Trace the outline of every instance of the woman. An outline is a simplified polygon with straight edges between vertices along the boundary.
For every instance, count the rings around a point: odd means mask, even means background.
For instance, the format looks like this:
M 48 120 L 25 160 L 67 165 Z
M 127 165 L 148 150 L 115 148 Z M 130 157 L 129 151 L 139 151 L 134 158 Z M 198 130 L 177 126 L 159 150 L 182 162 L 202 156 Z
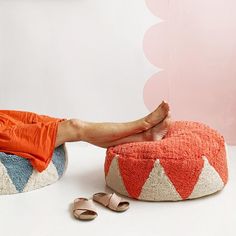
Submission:
M 55 148 L 66 142 L 84 141 L 103 148 L 129 142 L 160 140 L 166 133 L 170 123 L 169 104 L 163 101 L 153 112 L 142 118 L 134 121 L 122 123 L 113 123 L 109 122 L 101 123 L 89 122 L 78 119 L 55 118 L 50 116 L 42 115 L 33 112 L 13 110 L 0 110 L 0 152 L 3 152 L 20 156 L 28 159 L 32 165 L 37 171 L 41 172 L 46 169 L 52 157 Z

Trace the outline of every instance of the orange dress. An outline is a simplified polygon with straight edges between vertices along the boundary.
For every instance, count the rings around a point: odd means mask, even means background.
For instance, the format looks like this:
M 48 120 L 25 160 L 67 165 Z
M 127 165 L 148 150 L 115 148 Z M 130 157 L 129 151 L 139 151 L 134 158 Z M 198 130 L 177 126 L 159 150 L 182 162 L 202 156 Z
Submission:
M 56 136 L 59 122 L 66 120 L 65 118 L 57 118 L 39 114 L 32 112 L 27 111 L 11 110 L 0 110 L 0 152 L 4 152 L 10 154 L 14 154 L 19 156 L 25 158 L 29 159 L 30 163 L 39 173 L 46 169 L 52 158 L 55 147 Z

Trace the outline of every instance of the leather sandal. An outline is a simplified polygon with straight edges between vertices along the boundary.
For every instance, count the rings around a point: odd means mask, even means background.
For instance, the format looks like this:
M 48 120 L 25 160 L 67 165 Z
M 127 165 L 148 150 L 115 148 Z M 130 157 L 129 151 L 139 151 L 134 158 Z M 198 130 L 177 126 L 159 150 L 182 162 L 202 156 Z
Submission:
M 117 212 L 121 212 L 126 211 L 129 207 L 129 202 L 127 201 L 123 201 L 121 197 L 120 197 L 115 193 L 108 193 L 98 192 L 100 193 L 95 193 L 93 196 L 93 200 L 110 209 Z
M 76 219 L 85 220 L 92 220 L 96 218 L 98 214 L 97 214 L 95 206 L 92 200 L 93 199 L 81 198 L 77 198 L 74 200 L 73 213 L 73 214 Z

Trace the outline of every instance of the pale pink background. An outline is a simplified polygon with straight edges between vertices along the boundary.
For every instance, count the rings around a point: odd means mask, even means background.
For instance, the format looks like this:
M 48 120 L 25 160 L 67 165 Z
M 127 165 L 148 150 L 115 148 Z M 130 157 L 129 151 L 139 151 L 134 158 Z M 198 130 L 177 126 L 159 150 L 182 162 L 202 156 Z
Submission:
M 163 22 L 152 26 L 148 30 L 145 35 L 143 43 L 145 55 L 152 64 L 163 70 L 153 75 L 147 82 L 144 88 L 144 100 L 147 107 L 151 110 L 163 99 L 168 100 L 171 106 L 172 114 L 173 118 L 179 120 L 191 120 L 200 121 L 205 123 L 216 129 L 223 134 L 228 144 L 236 144 L 236 13 L 236 0 L 171 0 L 146 0 L 147 5 L 152 12 L 163 19 Z

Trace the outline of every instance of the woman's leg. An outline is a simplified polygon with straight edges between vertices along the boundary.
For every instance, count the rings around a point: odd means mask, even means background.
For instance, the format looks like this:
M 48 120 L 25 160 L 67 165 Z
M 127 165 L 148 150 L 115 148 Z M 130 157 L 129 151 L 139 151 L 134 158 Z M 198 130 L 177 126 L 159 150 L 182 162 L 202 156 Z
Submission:
M 112 122 L 96 123 L 83 121 L 76 119 L 71 119 L 63 121 L 59 123 L 58 128 L 55 146 L 56 147 L 60 145 L 65 142 L 84 141 L 101 147 L 105 147 L 111 143 L 120 139 L 136 134 L 146 131 L 154 127 L 161 122 L 167 117 L 169 110 L 169 106 L 166 102 L 162 102 L 154 111 L 143 118 L 134 121 L 122 123 L 110 123 Z
M 159 123 L 155 126 L 151 128 L 150 129 L 137 134 L 135 134 L 122 138 L 113 141 L 107 142 L 100 142 L 98 141 L 91 144 L 93 144 L 100 147 L 106 148 L 108 147 L 126 143 L 134 142 L 149 141 L 154 141 L 161 140 L 166 134 L 171 123 L 171 120 L 169 115 L 168 117 L 164 119 L 161 123 Z

